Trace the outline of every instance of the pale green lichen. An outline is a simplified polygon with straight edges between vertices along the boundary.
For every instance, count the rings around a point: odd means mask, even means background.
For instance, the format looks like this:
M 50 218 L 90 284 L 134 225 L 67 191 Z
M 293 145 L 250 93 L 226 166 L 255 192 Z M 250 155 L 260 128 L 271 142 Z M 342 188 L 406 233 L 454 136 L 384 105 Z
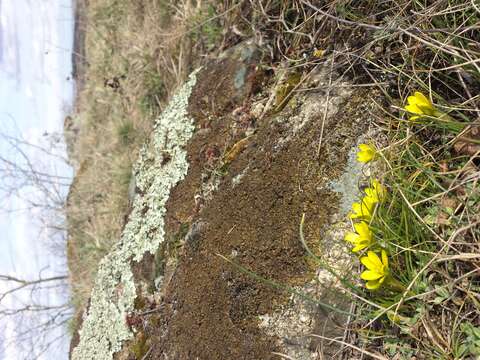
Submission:
M 125 322 L 127 314 L 134 309 L 134 301 L 136 297 L 136 289 L 130 264 L 131 260 L 140 261 L 147 252 L 154 253 L 164 238 L 164 218 L 166 211 L 165 206 L 172 188 L 185 177 L 188 170 L 187 154 L 185 148 L 194 131 L 193 120 L 188 117 L 187 109 L 189 96 L 196 81 L 195 71 L 186 83 L 171 100 L 168 106 L 156 122 L 151 145 L 143 148 L 134 169 L 136 184 L 140 194 L 134 200 L 133 209 L 120 240 L 109 254 L 101 261 L 91 297 L 90 308 L 86 314 L 80 333 L 80 342 L 71 355 L 73 360 L 110 360 L 120 350 L 124 341 L 132 338 L 132 333 Z M 164 161 L 167 153 L 170 161 Z
M 349 153 L 347 163 L 344 171 L 340 178 L 332 181 L 328 184 L 330 188 L 341 195 L 339 207 L 339 212 L 340 216 L 345 216 L 350 210 L 353 202 L 357 200 L 360 196 L 359 183 L 363 176 L 362 172 L 363 168 L 362 164 L 357 161 L 356 156 L 357 150 L 355 146 Z

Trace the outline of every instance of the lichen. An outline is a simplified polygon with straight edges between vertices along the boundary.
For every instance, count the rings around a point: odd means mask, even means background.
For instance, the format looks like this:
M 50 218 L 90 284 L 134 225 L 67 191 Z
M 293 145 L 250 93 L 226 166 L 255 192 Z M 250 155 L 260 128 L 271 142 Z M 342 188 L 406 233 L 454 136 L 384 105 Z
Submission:
M 350 211 L 353 202 L 359 198 L 360 194 L 358 187 L 359 182 L 362 177 L 362 172 L 363 168 L 361 163 L 356 160 L 356 154 L 357 150 L 355 146 L 349 153 L 348 156 L 347 164 L 343 173 L 339 179 L 334 180 L 329 183 L 330 188 L 341 195 L 341 198 L 339 206 L 339 215 L 343 217 Z
M 147 252 L 154 253 L 164 240 L 164 226 L 165 206 L 172 188 L 186 176 L 188 169 L 187 154 L 185 148 L 194 131 L 193 121 L 188 115 L 187 109 L 189 97 L 196 82 L 196 72 L 193 72 L 186 83 L 171 100 L 168 106 L 156 122 L 151 144 L 142 148 L 139 158 L 133 170 L 139 195 L 135 197 L 133 208 L 120 240 L 108 255 L 101 261 L 93 290 L 89 309 L 86 314 L 80 334 L 80 342 L 71 355 L 73 360 L 110 360 L 121 348 L 123 342 L 132 338 L 133 334 L 125 322 L 127 314 L 134 309 L 134 302 L 137 294 L 130 262 L 140 261 Z M 165 163 L 164 158 L 165 154 L 169 154 L 169 161 Z
M 269 336 L 276 337 L 283 353 L 291 359 L 304 360 L 312 360 L 318 357 L 309 347 L 311 340 L 309 336 L 315 329 L 315 320 L 313 316 L 316 312 L 314 304 L 303 299 L 296 295 L 292 295 L 287 304 L 281 307 L 272 314 L 266 314 L 259 316 L 259 327 L 265 331 Z M 305 287 L 298 287 L 294 290 L 304 293 L 306 293 Z

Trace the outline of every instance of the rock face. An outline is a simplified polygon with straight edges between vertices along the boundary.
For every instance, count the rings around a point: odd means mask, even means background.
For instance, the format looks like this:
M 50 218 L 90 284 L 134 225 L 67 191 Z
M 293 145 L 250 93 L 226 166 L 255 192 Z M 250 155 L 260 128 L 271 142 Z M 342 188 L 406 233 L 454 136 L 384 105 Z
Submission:
M 80 332 L 80 342 L 73 352 L 73 359 L 111 359 L 114 355 L 120 359 L 273 359 L 280 353 L 299 359 L 314 359 L 331 355 L 334 349 L 308 335 L 317 332 L 329 337 L 341 335 L 340 327 L 348 313 L 348 301 L 339 290 L 339 281 L 326 267 L 344 277 L 354 264 L 343 243 L 343 234 L 347 230 L 346 211 L 356 196 L 361 173 L 355 162 L 353 149 L 368 127 L 367 111 L 374 106 L 366 100 L 366 91 L 348 89 L 348 84 L 333 80 L 334 87 L 328 89 L 330 74 L 321 68 L 304 84 L 317 90 L 295 93 L 279 113 L 268 110 L 273 98 L 262 83 L 265 74 L 257 68 L 262 53 L 252 42 L 235 47 L 191 76 L 158 121 L 150 143 L 145 146 L 134 170 L 135 179 L 133 209 L 118 245 L 101 263 L 90 306 Z M 318 262 L 309 256 L 299 237 L 299 224 L 305 213 L 304 235 L 310 251 L 319 257 Z

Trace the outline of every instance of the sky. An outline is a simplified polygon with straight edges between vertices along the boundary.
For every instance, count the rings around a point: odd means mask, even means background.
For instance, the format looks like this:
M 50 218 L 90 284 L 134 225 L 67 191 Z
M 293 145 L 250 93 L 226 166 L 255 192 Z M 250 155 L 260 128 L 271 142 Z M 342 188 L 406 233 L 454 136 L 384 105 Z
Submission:
M 35 170 L 53 175 L 54 182 L 48 184 L 47 191 L 65 197 L 73 171 L 62 159 L 66 157 L 63 142 L 59 142 L 65 116 L 71 108 L 74 94 L 74 84 L 71 79 L 71 56 L 73 36 L 73 19 L 72 0 L 0 0 L 0 156 L 22 167 L 27 164 L 18 151 L 23 151 Z M 25 186 L 17 174 L 10 178 L 0 171 L 0 231 L 0 273 L 29 279 L 36 278 L 41 270 L 44 277 L 66 273 L 65 260 L 60 246 L 53 247 L 52 242 L 61 244 L 64 235 L 52 239 L 52 233 L 45 230 L 44 221 L 58 222 L 57 218 L 42 208 L 44 197 L 37 187 Z M 0 320 L 0 360 L 17 360 L 22 358 L 22 344 L 5 340 L 20 326 L 12 321 Z M 68 339 L 64 339 L 49 352 L 43 354 L 37 359 L 68 359 Z M 63 303 L 68 295 L 65 290 L 53 289 L 47 293 L 41 293 L 42 301 L 51 304 Z M 28 301 L 28 293 L 6 301 L 15 302 Z M 5 184 L 19 188 L 13 195 L 5 192 Z M 31 145 L 20 144 L 18 148 L 12 147 L 12 143 L 18 145 L 18 139 Z M 32 200 L 40 206 L 31 207 Z

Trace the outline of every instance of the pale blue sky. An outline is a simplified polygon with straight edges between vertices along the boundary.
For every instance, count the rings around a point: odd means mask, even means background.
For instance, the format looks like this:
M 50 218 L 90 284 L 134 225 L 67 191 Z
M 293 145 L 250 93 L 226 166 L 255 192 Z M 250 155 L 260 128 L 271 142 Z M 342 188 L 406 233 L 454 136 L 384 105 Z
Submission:
M 74 89 L 72 80 L 67 80 L 71 75 L 71 51 L 73 35 L 73 19 L 72 0 L 0 0 L 0 133 L 17 138 L 21 137 L 27 142 L 44 147 L 49 145 L 47 133 L 62 132 L 64 115 L 71 105 Z M 11 213 L 0 212 L 0 273 L 7 273 L 23 277 L 35 277 L 40 269 L 48 267 L 45 274 L 65 272 L 64 258 L 53 256 L 48 248 L 49 234 L 41 230 L 39 218 L 43 215 L 36 210 L 24 210 Z M 38 170 L 66 177 L 71 177 L 71 169 L 54 157 L 49 157 L 27 146 L 26 151 Z M 35 189 L 25 188 L 19 193 L 20 197 L 6 197 L 0 192 L 0 206 L 11 210 L 27 208 L 27 203 L 21 198 L 42 199 Z M 20 346 L 10 346 L 5 349 L 0 341 L 0 360 L 19 360 Z M 45 355 L 40 359 L 67 359 L 66 340 L 62 346 Z M 0 153 L 13 161 L 21 161 L 18 157 L 7 145 L 4 139 L 0 138 Z M 52 292 L 44 295 L 46 300 L 52 303 L 60 301 L 61 294 Z M 6 331 L 7 335 L 16 324 L 0 324 Z M 60 156 L 64 156 L 59 149 L 56 150 Z

